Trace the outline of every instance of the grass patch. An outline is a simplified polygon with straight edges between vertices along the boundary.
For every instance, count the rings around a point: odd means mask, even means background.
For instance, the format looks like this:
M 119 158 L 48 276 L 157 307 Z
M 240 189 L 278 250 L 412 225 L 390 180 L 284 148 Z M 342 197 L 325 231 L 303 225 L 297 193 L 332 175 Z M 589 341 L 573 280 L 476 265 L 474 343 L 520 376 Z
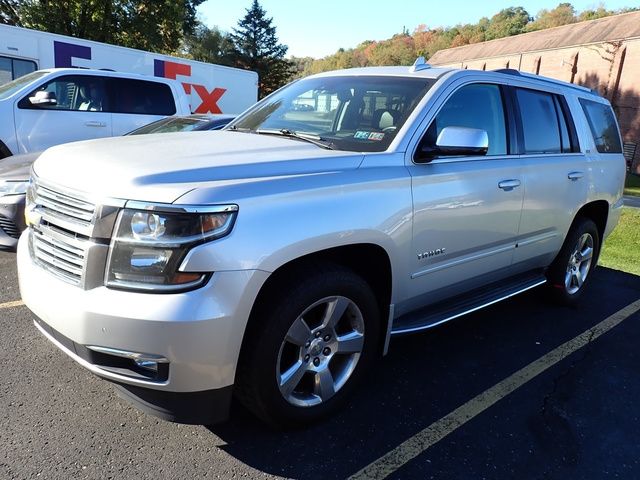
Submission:
M 624 207 L 618 225 L 612 234 L 606 240 L 600 256 L 599 264 L 603 266 L 623 271 L 637 275 L 640 275 L 640 209 L 634 208 Z
M 631 174 L 627 174 L 625 184 L 624 195 L 636 196 L 640 196 L 640 176 L 635 175 Z

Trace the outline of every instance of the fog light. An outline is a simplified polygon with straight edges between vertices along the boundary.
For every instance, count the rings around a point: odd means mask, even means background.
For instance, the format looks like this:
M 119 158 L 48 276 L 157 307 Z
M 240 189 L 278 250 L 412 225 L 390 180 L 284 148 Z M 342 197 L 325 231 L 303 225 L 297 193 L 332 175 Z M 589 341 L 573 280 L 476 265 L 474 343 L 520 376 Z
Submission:
M 144 359 L 138 359 L 134 360 L 134 362 L 137 366 L 141 368 L 149 371 L 155 374 L 159 373 L 158 372 L 158 362 L 153 361 Z

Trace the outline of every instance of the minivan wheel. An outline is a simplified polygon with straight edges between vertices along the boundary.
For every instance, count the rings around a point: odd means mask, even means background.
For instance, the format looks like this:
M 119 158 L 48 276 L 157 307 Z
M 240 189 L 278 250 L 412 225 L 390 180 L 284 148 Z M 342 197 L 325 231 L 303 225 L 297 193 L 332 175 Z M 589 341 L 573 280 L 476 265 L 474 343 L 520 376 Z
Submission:
M 549 269 L 547 275 L 554 300 L 565 305 L 574 305 L 579 299 L 584 291 L 591 272 L 596 265 L 600 247 L 599 232 L 594 222 L 587 218 L 579 218 L 572 227 L 560 252 Z
M 375 359 L 380 330 L 378 306 L 372 290 L 364 280 L 352 271 L 337 266 L 323 268 L 301 281 L 288 281 L 278 285 L 279 294 L 260 309 L 254 325 L 244 345 L 238 369 L 236 395 L 245 406 L 260 418 L 275 427 L 290 427 L 308 424 L 330 415 L 342 406 L 351 392 Z

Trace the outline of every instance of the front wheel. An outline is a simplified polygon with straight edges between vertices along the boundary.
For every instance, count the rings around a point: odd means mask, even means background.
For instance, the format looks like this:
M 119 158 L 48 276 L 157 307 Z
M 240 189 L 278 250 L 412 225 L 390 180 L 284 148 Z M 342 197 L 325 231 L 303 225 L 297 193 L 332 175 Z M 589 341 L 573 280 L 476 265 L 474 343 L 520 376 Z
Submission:
M 580 218 L 573 225 L 560 252 L 548 270 L 547 275 L 554 300 L 565 305 L 575 305 L 583 293 L 591 272 L 595 268 L 600 248 L 600 241 L 598 229 L 594 222 L 587 218 Z
M 237 393 L 240 400 L 256 415 L 270 424 L 280 427 L 296 426 L 311 423 L 332 413 L 341 407 L 362 376 L 375 359 L 379 336 L 379 312 L 375 297 L 368 284 L 352 271 L 336 266 L 316 269 L 315 273 L 302 280 L 292 278 L 278 285 L 279 294 L 258 311 L 243 350 L 238 370 Z

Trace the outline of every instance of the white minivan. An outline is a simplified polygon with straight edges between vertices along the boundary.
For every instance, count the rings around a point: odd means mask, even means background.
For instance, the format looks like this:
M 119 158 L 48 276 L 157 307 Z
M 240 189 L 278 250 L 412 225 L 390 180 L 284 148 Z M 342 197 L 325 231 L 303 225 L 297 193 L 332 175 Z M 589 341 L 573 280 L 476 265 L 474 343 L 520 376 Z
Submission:
M 0 86 L 0 159 L 14 154 L 40 151 L 54 145 L 75 141 L 122 135 L 136 128 L 170 115 L 186 115 L 190 113 L 189 101 L 181 84 L 173 80 L 133 74 L 96 70 L 68 68 L 42 70 L 31 73 Z

